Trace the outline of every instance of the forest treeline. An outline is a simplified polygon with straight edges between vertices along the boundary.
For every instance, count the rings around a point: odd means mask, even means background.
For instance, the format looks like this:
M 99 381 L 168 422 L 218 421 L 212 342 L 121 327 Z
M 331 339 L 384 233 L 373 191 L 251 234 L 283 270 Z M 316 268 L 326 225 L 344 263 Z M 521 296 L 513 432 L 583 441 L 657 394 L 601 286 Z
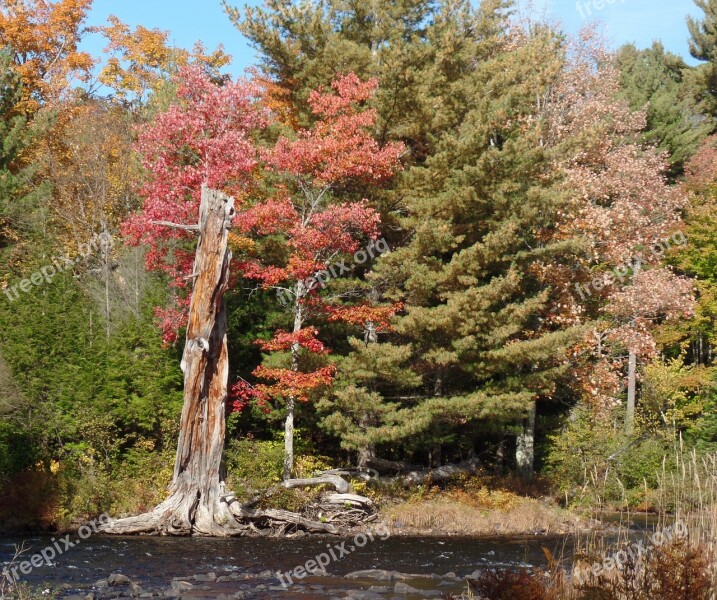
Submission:
M 600 497 L 649 508 L 663 460 L 678 444 L 704 453 L 717 448 L 715 325 L 717 302 L 717 0 L 699 1 L 703 16 L 688 20 L 693 67 L 658 43 L 643 51 L 630 45 L 611 52 L 594 28 L 569 37 L 550 24 L 518 16 L 511 0 L 413 0 L 303 3 L 269 0 L 260 8 L 225 8 L 227 16 L 252 43 L 261 60 L 243 81 L 222 74 L 230 59 L 221 48 L 175 49 L 164 32 L 126 25 L 114 17 L 91 33 L 106 37 L 105 53 L 93 57 L 79 50 L 92 0 L 6 0 L 0 10 L 0 520 L 7 524 L 62 524 L 100 512 L 139 512 L 155 504 L 170 479 L 182 403 L 181 353 L 196 240 L 192 232 L 156 223 L 195 224 L 202 183 L 234 195 L 238 211 L 231 236 L 232 284 L 226 295 L 231 388 L 227 405 L 229 477 L 250 487 L 321 467 L 375 467 L 391 461 L 430 467 L 475 458 L 489 474 L 539 475 L 566 502 L 592 502 L 584 483 L 600 481 Z

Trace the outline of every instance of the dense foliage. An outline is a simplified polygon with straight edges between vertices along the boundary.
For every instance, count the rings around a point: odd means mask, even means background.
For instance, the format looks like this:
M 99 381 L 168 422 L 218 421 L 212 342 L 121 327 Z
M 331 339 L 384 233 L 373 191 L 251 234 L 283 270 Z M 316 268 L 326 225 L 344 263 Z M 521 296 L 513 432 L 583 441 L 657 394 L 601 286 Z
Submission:
M 202 184 L 233 194 L 238 208 L 229 242 L 234 256 L 227 314 L 232 389 L 227 405 L 230 480 L 249 490 L 311 467 L 368 466 L 383 459 L 433 466 L 477 457 L 487 470 L 530 478 L 535 470 L 567 501 L 596 501 L 582 496 L 586 478 L 602 481 L 600 500 L 620 500 L 626 487 L 632 504 L 648 506 L 657 468 L 676 443 L 713 451 L 717 443 L 715 325 L 717 318 L 717 62 L 717 0 L 697 0 L 705 17 L 689 21 L 694 68 L 656 43 L 644 51 L 628 45 L 613 54 L 590 28 L 573 39 L 547 24 L 517 18 L 511 0 L 402 0 L 386 3 L 272 1 L 242 12 L 226 5 L 228 17 L 256 47 L 262 62 L 249 78 L 235 81 L 220 72 L 230 59 L 221 50 L 170 48 L 165 32 L 128 27 L 115 18 L 96 32 L 107 37 L 106 52 L 94 58 L 78 50 L 91 0 L 29 0 L 0 6 L 0 421 L 0 522 L 56 524 L 104 510 L 139 511 L 155 503 L 167 481 L 182 402 L 181 341 L 193 279 L 194 231 Z M 95 68 L 102 86 L 99 91 L 88 83 Z

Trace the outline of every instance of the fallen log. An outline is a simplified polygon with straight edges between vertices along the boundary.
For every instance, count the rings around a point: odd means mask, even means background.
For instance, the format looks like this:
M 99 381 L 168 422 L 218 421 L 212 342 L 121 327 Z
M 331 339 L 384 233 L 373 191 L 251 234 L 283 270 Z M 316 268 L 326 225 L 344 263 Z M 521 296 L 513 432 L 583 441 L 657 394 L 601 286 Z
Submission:
M 420 465 L 413 464 L 402 461 L 393 461 L 376 457 L 372 457 L 367 461 L 367 465 L 379 472 L 389 472 L 400 473 L 420 470 L 424 468 Z
M 478 459 L 474 457 L 456 464 L 450 464 L 435 468 L 429 469 L 415 470 L 396 478 L 402 480 L 405 484 L 412 485 L 423 483 L 438 483 L 446 481 L 457 475 L 464 474 L 476 474 L 480 463 Z
M 342 493 L 327 494 L 322 500 L 322 503 L 332 505 L 349 505 L 357 507 L 361 507 L 374 508 L 375 506 L 372 500 L 366 497 L 354 494 Z
M 275 485 L 256 495 L 242 505 L 244 509 L 251 509 L 261 502 L 274 496 L 278 492 L 283 489 L 293 489 L 301 487 L 307 487 L 325 485 L 331 485 L 338 493 L 346 493 L 350 491 L 350 484 L 346 481 L 337 475 L 327 475 L 325 476 L 315 477 L 307 479 L 291 479 L 283 481 L 279 484 Z
M 293 479 L 285 480 L 281 485 L 287 489 L 291 489 L 301 487 L 305 487 L 323 485 L 331 485 L 340 493 L 348 493 L 351 488 L 349 483 L 337 475 L 332 474 L 328 474 L 317 477 L 306 479 Z

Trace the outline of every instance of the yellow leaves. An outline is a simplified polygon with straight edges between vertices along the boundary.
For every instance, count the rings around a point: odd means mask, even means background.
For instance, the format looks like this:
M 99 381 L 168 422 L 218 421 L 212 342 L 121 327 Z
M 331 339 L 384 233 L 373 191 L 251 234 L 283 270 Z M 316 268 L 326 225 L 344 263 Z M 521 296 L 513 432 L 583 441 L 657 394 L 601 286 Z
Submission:
M 101 102 L 91 102 L 72 106 L 63 111 L 51 135 L 46 137 L 38 150 L 37 162 L 42 165 L 41 177 L 53 186 L 52 217 L 63 252 L 71 257 L 77 252 L 78 244 L 86 242 L 89 236 L 100 231 L 105 223 L 113 231 L 134 207 L 133 183 L 138 180 L 139 167 L 131 150 L 132 136 L 131 123 L 121 108 Z
M 661 422 L 681 428 L 689 425 L 690 421 L 702 414 L 704 407 L 704 400 L 701 392 L 711 386 L 712 374 L 710 369 L 701 365 L 685 365 L 682 357 L 669 360 L 659 360 L 645 366 L 642 396 L 641 420 L 646 424 L 651 423 L 658 427 Z
M 108 59 L 99 76 L 99 80 L 102 84 L 115 90 L 117 96 L 123 99 L 134 96 L 140 99 L 160 82 L 164 76 L 187 64 L 200 64 L 213 72 L 230 62 L 230 56 L 224 53 L 221 46 L 211 53 L 198 41 L 192 51 L 168 46 L 169 32 L 156 29 L 149 29 L 138 25 L 133 31 L 115 16 L 109 16 L 109 26 L 97 28 L 110 41 L 104 52 L 117 54 Z
M 290 90 L 261 75 L 259 72 L 254 72 L 254 80 L 263 88 L 262 101 L 267 108 L 269 108 L 276 117 L 277 121 L 289 126 L 293 130 L 298 130 L 300 126 L 296 109 L 296 105 L 292 100 Z
M 250 238 L 242 236 L 234 232 L 230 232 L 228 238 L 228 244 L 230 249 L 237 254 L 253 254 L 256 249 L 256 242 Z
M 220 46 L 209 54 L 201 41 L 194 43 L 193 52 L 189 54 L 190 62 L 204 65 L 214 70 L 219 69 L 227 65 L 231 62 L 231 56 L 225 53 L 222 46 Z
M 87 78 L 94 62 L 90 55 L 76 48 L 84 32 L 82 25 L 93 0 L 60 0 L 53 2 L 46 0 L 5 0 L 4 7 L 0 8 L 0 45 L 13 48 L 15 69 L 20 74 L 23 84 L 23 98 L 18 110 L 30 115 L 35 114 L 43 102 L 56 102 L 67 89 L 73 78 Z

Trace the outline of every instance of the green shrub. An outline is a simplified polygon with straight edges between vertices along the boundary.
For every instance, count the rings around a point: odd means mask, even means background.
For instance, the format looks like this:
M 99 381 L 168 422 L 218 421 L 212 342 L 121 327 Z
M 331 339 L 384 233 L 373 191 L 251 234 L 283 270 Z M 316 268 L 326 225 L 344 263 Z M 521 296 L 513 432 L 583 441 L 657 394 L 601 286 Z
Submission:
M 614 420 L 602 420 L 596 417 L 590 409 L 579 405 L 573 411 L 563 429 L 551 438 L 551 448 L 546 459 L 546 473 L 561 497 L 567 497 L 570 503 L 592 507 L 615 508 L 628 504 L 633 507 L 649 508 L 649 490 L 657 488 L 664 459 L 670 467 L 673 453 L 672 444 L 663 434 L 651 432 L 636 436 L 627 436 L 622 430 L 622 419 L 616 416 Z

